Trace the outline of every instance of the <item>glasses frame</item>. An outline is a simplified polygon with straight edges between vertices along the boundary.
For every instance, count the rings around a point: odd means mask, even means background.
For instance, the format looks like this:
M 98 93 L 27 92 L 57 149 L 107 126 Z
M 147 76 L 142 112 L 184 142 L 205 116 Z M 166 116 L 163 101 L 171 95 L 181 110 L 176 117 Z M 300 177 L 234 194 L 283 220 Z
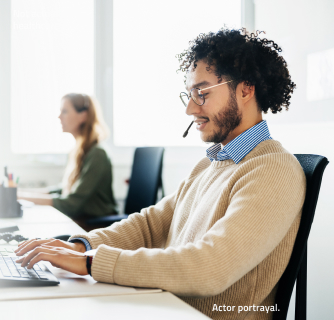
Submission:
M 179 96 L 182 102 L 185 106 L 186 107 L 188 106 L 190 98 L 191 97 L 195 104 L 199 105 L 200 106 L 204 105 L 205 101 L 204 95 L 203 98 L 203 103 L 201 104 L 197 103 L 193 97 L 192 95 L 192 91 L 195 89 L 197 89 L 199 94 L 201 94 L 202 91 L 216 87 L 221 85 L 226 84 L 233 81 L 234 80 L 231 80 L 229 81 L 215 85 L 205 88 L 201 89 L 197 88 L 194 88 L 190 91 L 189 96 L 187 93 L 183 92 L 181 92 Z M 186 104 L 183 100 L 181 96 L 183 94 L 185 94 L 186 95 L 188 99 L 188 103 Z

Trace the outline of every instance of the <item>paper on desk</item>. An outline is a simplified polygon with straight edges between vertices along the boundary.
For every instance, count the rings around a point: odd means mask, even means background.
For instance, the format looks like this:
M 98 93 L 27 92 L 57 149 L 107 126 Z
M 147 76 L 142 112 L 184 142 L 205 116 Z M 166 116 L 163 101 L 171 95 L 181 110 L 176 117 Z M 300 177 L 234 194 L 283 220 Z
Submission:
M 57 286 L 45 287 L 4 287 L 0 288 L 0 301 L 21 300 L 49 299 L 62 298 L 88 297 L 97 296 L 107 296 L 126 295 L 163 292 L 161 289 L 135 288 L 96 282 L 91 276 L 79 276 L 69 272 L 53 267 L 48 263 L 44 262 L 61 283 Z

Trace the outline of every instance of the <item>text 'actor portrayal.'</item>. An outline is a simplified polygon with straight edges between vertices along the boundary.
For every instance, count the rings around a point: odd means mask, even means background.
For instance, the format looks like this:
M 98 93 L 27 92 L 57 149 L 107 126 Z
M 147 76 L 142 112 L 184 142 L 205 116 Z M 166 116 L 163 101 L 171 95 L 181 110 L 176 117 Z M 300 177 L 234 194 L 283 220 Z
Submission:
M 247 34 L 245 30 L 229 30 L 225 28 L 216 33 L 202 34 L 190 43 L 189 49 L 179 55 L 180 69 L 186 73 L 186 91 L 180 95 L 186 107 L 186 113 L 192 116 L 203 141 L 215 143 L 207 151 L 207 156 L 201 160 L 173 194 L 167 196 L 154 206 L 149 207 L 110 227 L 93 231 L 85 235 L 74 235 L 70 243 L 53 240 L 33 240 L 22 243 L 17 252 L 17 256 L 34 249 L 26 258 L 21 258 L 22 264 L 29 267 L 40 260 L 48 260 L 54 265 L 79 274 L 91 273 L 95 280 L 129 286 L 160 288 L 171 292 L 213 319 L 272 319 L 272 312 L 262 312 L 260 308 L 245 308 L 239 312 L 239 306 L 263 306 L 265 311 L 273 305 L 277 284 L 289 260 L 299 225 L 306 186 L 304 173 L 296 158 L 282 147 L 280 143 L 271 138 L 266 122 L 262 120 L 262 113 L 271 110 L 274 114 L 289 106 L 290 96 L 295 86 L 290 77 L 285 60 L 279 54 L 281 50 L 275 42 L 260 38 L 258 34 Z M 215 306 L 236 306 L 225 313 Z M 96 249 L 88 259 L 83 253 L 90 249 Z

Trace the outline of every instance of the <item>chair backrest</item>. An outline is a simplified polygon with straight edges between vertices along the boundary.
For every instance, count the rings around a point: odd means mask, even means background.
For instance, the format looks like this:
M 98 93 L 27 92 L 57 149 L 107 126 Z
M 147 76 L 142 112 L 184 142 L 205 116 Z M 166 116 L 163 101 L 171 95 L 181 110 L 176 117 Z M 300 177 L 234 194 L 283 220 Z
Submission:
M 296 300 L 295 319 L 306 319 L 306 289 L 307 255 L 307 242 L 314 216 L 320 188 L 323 173 L 328 163 L 328 159 L 320 155 L 304 154 L 295 154 L 305 173 L 307 185 L 301 220 L 291 257 L 287 267 L 282 276 L 279 282 L 275 300 L 277 306 L 278 312 L 274 312 L 273 320 L 286 320 L 288 309 L 295 281 L 298 275 L 296 287 Z
M 161 186 L 162 189 L 162 172 L 164 148 L 162 147 L 142 147 L 136 149 L 135 152 L 127 197 L 125 203 L 124 213 L 129 214 L 140 211 L 143 208 L 145 208 L 155 204 L 157 199 L 158 191 Z

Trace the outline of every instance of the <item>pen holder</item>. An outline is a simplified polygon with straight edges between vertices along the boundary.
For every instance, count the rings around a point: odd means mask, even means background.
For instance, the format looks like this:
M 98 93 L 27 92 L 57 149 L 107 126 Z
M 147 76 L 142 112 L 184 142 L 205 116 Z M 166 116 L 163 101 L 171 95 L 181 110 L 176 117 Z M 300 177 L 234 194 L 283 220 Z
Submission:
M 3 186 L 0 186 L 0 218 L 5 218 L 22 217 L 23 213 L 23 209 L 22 211 L 21 206 L 18 202 L 17 199 L 17 188 L 11 188 L 13 187 L 8 188 Z

